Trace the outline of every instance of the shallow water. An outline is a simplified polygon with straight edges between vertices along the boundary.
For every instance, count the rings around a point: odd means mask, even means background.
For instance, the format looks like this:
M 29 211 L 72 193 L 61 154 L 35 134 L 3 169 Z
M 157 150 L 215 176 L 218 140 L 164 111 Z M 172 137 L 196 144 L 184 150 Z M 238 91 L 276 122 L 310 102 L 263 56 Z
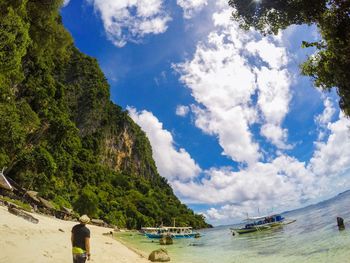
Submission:
M 289 219 L 297 219 L 295 223 L 277 229 L 236 236 L 232 236 L 229 229 L 232 226 L 215 227 L 217 228 L 201 231 L 203 237 L 196 239 L 180 239 L 174 240 L 174 245 L 166 246 L 172 262 L 179 263 L 212 263 L 216 262 L 227 263 L 253 263 L 257 262 L 261 263 L 268 262 L 319 262 L 331 263 L 342 262 L 350 262 L 350 223 L 346 225 L 346 230 L 339 231 L 336 224 L 336 217 L 340 216 L 344 218 L 346 223 L 350 218 L 350 191 L 333 199 L 314 206 L 291 212 L 285 213 L 284 216 Z M 153 241 L 135 233 L 120 233 L 117 238 L 131 246 L 143 251 L 148 254 L 152 251 L 161 247 L 155 239 Z

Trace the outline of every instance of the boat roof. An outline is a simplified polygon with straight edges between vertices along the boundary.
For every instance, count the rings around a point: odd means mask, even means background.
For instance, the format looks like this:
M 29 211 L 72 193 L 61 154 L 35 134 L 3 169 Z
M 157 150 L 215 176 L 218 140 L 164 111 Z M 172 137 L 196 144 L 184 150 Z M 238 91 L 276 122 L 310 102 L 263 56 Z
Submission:
M 169 228 L 174 229 L 192 229 L 192 227 L 162 227 L 165 228 L 171 229 Z
M 151 230 L 166 229 L 192 229 L 192 227 L 172 227 L 164 226 L 162 227 L 143 227 L 140 229 L 145 230 Z
M 254 221 L 264 219 L 268 217 L 274 217 L 279 215 L 281 214 L 273 214 L 269 215 L 261 216 L 253 217 L 249 217 L 244 220 L 245 221 Z

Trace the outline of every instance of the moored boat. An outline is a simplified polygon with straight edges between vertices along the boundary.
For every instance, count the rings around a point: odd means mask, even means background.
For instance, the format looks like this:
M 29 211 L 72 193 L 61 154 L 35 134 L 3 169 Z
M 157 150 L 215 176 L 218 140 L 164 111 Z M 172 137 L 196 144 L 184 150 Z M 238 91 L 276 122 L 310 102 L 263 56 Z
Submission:
M 173 238 L 194 238 L 199 237 L 199 233 L 195 232 L 193 232 L 192 227 L 168 227 L 162 226 L 164 227 L 145 227 L 141 228 L 141 232 L 148 238 L 157 239 L 161 238 L 165 236 L 169 236 Z
M 282 215 L 278 214 L 275 214 L 267 216 L 251 217 L 246 219 L 245 222 L 244 226 L 240 228 L 230 228 L 230 231 L 231 229 L 233 235 L 249 233 L 255 232 L 262 231 L 278 227 L 295 222 L 297 220 L 286 220 Z

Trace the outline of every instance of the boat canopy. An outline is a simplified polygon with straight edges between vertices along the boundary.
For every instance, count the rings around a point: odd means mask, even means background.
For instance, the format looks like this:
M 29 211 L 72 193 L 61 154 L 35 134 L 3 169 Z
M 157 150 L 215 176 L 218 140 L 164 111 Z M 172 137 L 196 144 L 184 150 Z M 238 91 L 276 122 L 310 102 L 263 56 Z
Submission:
M 276 217 L 278 216 L 282 216 L 279 214 L 271 214 L 273 215 L 269 215 L 254 217 L 249 217 L 244 220 L 245 221 L 255 221 L 262 220 L 266 218 Z
M 160 228 L 158 227 L 142 227 L 141 230 L 157 230 Z
M 161 229 L 168 230 L 190 230 L 193 228 L 191 227 L 168 227 L 165 226 L 161 227 L 142 227 L 141 230 L 157 230 Z

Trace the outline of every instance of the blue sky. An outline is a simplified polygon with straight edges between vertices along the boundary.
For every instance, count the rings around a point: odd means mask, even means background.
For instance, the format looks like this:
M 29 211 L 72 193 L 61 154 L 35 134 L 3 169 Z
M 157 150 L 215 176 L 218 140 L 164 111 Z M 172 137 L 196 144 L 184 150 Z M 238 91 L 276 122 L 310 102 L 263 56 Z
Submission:
M 278 212 L 295 208 L 324 199 L 349 188 L 350 149 L 349 122 L 339 110 L 336 91 L 323 93 L 313 88 L 311 79 L 300 76 L 299 64 L 316 50 L 300 48 L 302 40 L 315 41 L 318 37 L 317 28 L 304 26 L 292 26 L 274 36 L 265 37 L 254 31 L 243 32 L 230 17 L 231 10 L 225 1 L 197 0 L 179 0 L 175 1 L 153 0 L 67 0 L 61 11 L 65 25 L 72 35 L 78 48 L 84 53 L 97 58 L 111 86 L 111 99 L 117 104 L 128 110 L 131 116 L 147 134 L 152 145 L 154 158 L 160 174 L 168 179 L 179 198 L 197 212 L 204 213 L 210 223 L 225 224 L 241 220 L 247 214 Z

